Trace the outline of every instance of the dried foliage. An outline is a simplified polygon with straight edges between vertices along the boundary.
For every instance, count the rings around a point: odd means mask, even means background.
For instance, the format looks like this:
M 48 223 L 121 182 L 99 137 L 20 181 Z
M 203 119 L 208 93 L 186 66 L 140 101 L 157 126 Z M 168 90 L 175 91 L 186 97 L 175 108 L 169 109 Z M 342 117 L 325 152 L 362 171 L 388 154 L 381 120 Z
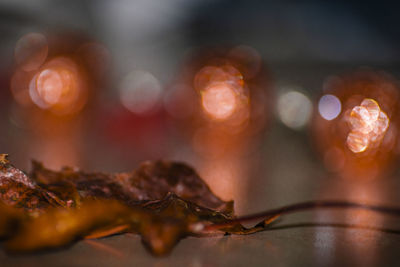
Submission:
M 190 235 L 199 236 L 219 233 L 246 234 L 263 230 L 266 224 L 264 222 L 250 229 L 246 229 L 238 222 L 234 222 L 233 202 L 225 202 L 213 194 L 209 188 L 193 169 L 184 164 L 164 161 L 146 162 L 140 165 L 138 169 L 130 173 L 107 174 L 103 173 L 87 173 L 71 168 L 64 168 L 58 172 L 47 169 L 39 162 L 34 162 L 32 172 L 28 175 L 14 167 L 3 153 L 0 157 L 0 224 L 0 235 L 6 239 L 5 249 L 15 252 L 28 252 L 45 249 L 62 247 L 84 238 L 97 238 L 119 233 L 138 233 L 151 253 L 158 255 L 167 254 L 180 239 Z M 224 225 L 220 228 L 207 229 L 207 225 Z
M 213 194 L 209 188 L 193 169 L 184 164 L 165 161 L 146 162 L 130 173 L 107 174 L 103 173 L 88 173 L 72 168 L 64 168 L 58 172 L 47 169 L 40 163 L 34 162 L 32 172 L 28 175 L 14 167 L 7 159 L 7 155 L 0 153 L 0 237 L 5 241 L 4 248 L 10 252 L 31 252 L 68 246 L 79 240 L 87 238 L 100 238 L 115 234 L 135 233 L 140 235 L 144 244 L 153 255 L 159 256 L 168 254 L 181 238 L 188 236 L 206 236 L 218 234 L 250 234 L 264 230 L 273 221 L 281 215 L 305 210 L 325 208 L 358 208 L 400 217 L 400 208 L 370 205 L 344 201 L 312 201 L 294 204 L 238 218 L 234 215 L 233 202 L 225 202 Z M 258 224 L 250 228 L 245 228 L 241 222 L 261 220 Z

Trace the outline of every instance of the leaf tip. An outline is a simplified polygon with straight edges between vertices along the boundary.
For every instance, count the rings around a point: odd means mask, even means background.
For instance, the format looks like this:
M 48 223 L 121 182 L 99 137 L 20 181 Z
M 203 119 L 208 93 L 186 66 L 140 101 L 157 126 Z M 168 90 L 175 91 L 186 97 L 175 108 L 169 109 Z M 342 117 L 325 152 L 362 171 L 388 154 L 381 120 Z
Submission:
M 0 154 L 0 164 L 7 164 L 9 163 L 8 156 L 10 155 L 6 154 Z

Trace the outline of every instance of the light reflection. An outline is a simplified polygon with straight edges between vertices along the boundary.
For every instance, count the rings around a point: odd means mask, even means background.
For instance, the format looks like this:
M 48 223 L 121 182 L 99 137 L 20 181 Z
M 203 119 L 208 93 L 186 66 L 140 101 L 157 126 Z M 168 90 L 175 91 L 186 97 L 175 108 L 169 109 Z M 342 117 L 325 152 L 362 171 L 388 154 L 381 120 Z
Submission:
M 334 255 L 335 251 L 335 247 L 337 242 L 335 230 L 333 227 L 315 227 L 314 240 L 313 244 L 316 258 L 317 261 L 317 265 L 321 266 L 325 266 L 332 262 Z M 328 212 L 321 211 L 316 213 L 316 219 L 318 222 L 326 220 L 331 222 L 334 216 Z
M 318 110 L 320 114 L 324 119 L 328 120 L 332 120 L 334 119 L 340 114 L 341 110 L 341 103 L 339 99 L 335 96 L 330 94 L 326 94 L 321 97 L 318 104 Z
M 133 113 L 142 114 L 151 111 L 156 108 L 159 102 L 162 93 L 162 89 L 161 85 L 157 79 L 150 73 L 146 71 L 137 70 L 133 71 L 126 76 L 122 82 L 119 89 L 120 96 L 120 100 L 123 106 Z
M 321 236 L 322 240 L 315 248 L 318 255 L 323 263 L 330 262 L 332 253 L 339 254 L 352 255 L 353 265 L 360 266 L 376 266 L 376 261 L 378 256 L 380 240 L 385 233 L 379 230 L 387 225 L 387 216 L 372 211 L 361 209 L 331 209 L 333 210 L 316 211 L 315 215 L 317 222 L 325 225 L 333 225 L 337 224 L 341 225 L 340 229 L 333 227 L 323 227 L 314 229 L 319 236 L 319 231 L 326 233 L 333 228 L 333 236 L 337 235 L 341 236 L 340 240 L 346 245 L 344 249 L 342 243 L 328 235 Z M 340 177 L 328 177 L 328 179 L 323 179 L 320 189 L 315 197 L 319 199 L 340 199 L 353 202 L 368 204 L 390 203 L 391 199 L 390 194 L 391 190 L 388 186 L 390 184 L 372 182 L 363 180 L 350 180 L 337 179 Z
M 350 125 L 351 130 L 347 138 L 347 143 L 348 147 L 352 152 L 357 153 L 364 152 L 368 147 L 372 143 L 380 142 L 384 136 L 386 132 L 389 125 L 389 120 L 387 116 L 380 108 L 378 104 L 375 100 L 371 99 L 364 99 L 360 106 L 354 107 L 347 118 Z
M 379 241 L 381 237 L 382 233 L 377 231 L 359 230 L 349 230 L 346 233 L 346 239 L 352 246 L 354 255 L 356 260 L 360 266 L 376 266 L 377 248 L 379 245 Z M 357 183 L 352 186 L 351 191 L 349 187 L 346 191 L 348 198 L 361 203 L 383 203 L 387 202 L 387 195 L 384 194 L 383 187 L 376 184 L 368 183 Z M 383 226 L 384 224 L 385 217 L 381 215 L 367 210 L 359 209 L 354 210 L 347 210 L 345 214 L 345 221 L 350 224 L 356 225 L 369 226 L 379 228 Z
M 277 112 L 279 117 L 283 124 L 290 128 L 295 129 L 299 129 L 305 126 L 308 122 L 311 116 L 312 112 L 312 105 L 310 99 L 304 94 L 297 91 L 290 91 L 283 94 L 278 98 L 277 108 Z

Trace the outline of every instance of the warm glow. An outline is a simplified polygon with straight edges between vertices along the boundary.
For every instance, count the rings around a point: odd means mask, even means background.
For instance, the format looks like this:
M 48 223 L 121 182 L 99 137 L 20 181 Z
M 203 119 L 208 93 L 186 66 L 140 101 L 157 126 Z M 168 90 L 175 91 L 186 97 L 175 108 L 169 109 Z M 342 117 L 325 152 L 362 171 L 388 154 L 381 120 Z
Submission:
M 367 148 L 369 144 L 369 140 L 367 136 L 363 133 L 362 132 L 353 130 L 353 131 L 350 132 L 347 138 L 347 143 L 348 147 L 351 151 L 355 153 L 359 153 L 365 151 Z
M 59 100 L 63 90 L 63 83 L 61 75 L 57 71 L 50 69 L 44 69 L 38 76 L 36 80 L 37 90 L 39 95 L 44 102 L 49 106 L 56 104 Z
M 231 116 L 234 112 L 237 104 L 236 95 L 232 87 L 225 83 L 220 83 L 209 86 L 201 93 L 202 99 L 202 105 L 204 109 L 208 115 L 215 119 L 220 120 L 226 119 Z
M 169 89 L 164 100 L 164 104 L 168 113 L 181 125 L 185 133 L 191 140 L 191 149 L 195 154 L 195 159 L 201 175 L 217 195 L 224 199 L 233 199 L 238 200 L 235 205 L 235 211 L 240 210 L 240 199 L 247 195 L 243 178 L 249 176 L 250 170 L 254 169 L 255 159 L 258 154 L 258 145 L 261 132 L 264 128 L 266 120 L 270 116 L 269 103 L 272 98 L 268 98 L 269 80 L 266 76 L 266 70 L 261 66 L 262 62 L 260 55 L 253 49 L 245 46 L 239 46 L 229 50 L 222 49 L 206 51 L 191 59 L 182 73 L 182 76 L 175 85 Z
M 202 109 L 208 117 L 213 120 L 224 121 L 232 125 L 244 123 L 242 122 L 248 118 L 247 111 L 249 101 L 247 93 L 247 88 L 244 82 L 242 74 L 237 69 L 230 65 L 224 65 L 220 67 L 208 66 L 201 69 L 196 75 L 194 81 L 194 86 L 201 96 L 200 100 Z
M 43 109 L 48 109 L 55 113 L 60 115 L 72 113 L 80 109 L 84 105 L 82 80 L 81 82 L 77 65 L 71 60 L 67 58 L 56 58 L 44 65 L 44 66 L 33 78 L 29 86 L 29 93 L 33 102 L 39 107 Z
M 398 151 L 399 133 L 398 125 L 400 96 L 398 85 L 398 81 L 389 74 L 381 71 L 375 71 L 360 69 L 354 72 L 338 76 L 330 76 L 324 83 L 322 96 L 318 101 L 317 106 L 318 110 L 313 118 L 312 131 L 312 138 L 315 142 L 316 147 L 323 156 L 324 164 L 329 171 L 336 172 L 342 177 L 348 179 L 373 179 L 384 176 L 391 172 L 399 155 Z
M 194 86 L 196 90 L 202 91 L 210 85 L 214 83 L 228 83 L 237 89 L 243 88 L 244 83 L 242 74 L 234 67 L 230 65 L 225 65 L 221 67 L 207 66 L 201 69 L 196 75 L 194 79 Z
M 348 147 L 351 151 L 355 153 L 359 153 L 365 151 L 369 146 L 371 144 L 379 142 L 384 136 L 386 132 L 389 125 L 389 119 L 385 113 L 381 111 L 379 105 L 375 100 L 371 99 L 364 99 L 360 106 L 355 106 L 350 113 L 347 119 L 350 126 L 351 130 L 347 138 L 347 143 Z

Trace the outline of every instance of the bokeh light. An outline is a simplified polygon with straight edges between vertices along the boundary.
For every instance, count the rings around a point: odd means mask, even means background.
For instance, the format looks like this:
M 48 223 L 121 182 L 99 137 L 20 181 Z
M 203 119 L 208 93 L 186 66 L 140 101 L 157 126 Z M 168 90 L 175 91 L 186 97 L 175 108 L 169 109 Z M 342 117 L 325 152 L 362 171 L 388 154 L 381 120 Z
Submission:
M 355 153 L 359 153 L 365 151 L 371 143 L 375 143 L 380 142 L 386 132 L 389 125 L 389 120 L 387 116 L 380 108 L 378 104 L 375 100 L 371 99 L 364 99 L 360 106 L 354 107 L 347 118 L 350 125 L 351 131 L 347 138 L 347 144 L 350 150 Z
M 255 160 L 259 154 L 259 143 L 264 129 L 269 118 L 272 117 L 271 110 L 273 106 L 270 88 L 270 80 L 259 54 L 253 47 L 241 45 L 233 47 L 221 47 L 209 48 L 191 51 L 176 80 L 166 91 L 164 99 L 164 105 L 174 126 L 180 130 L 179 134 L 190 144 L 194 163 L 199 168 L 199 172 L 205 179 L 212 189 L 225 199 L 240 199 L 244 194 L 245 186 L 238 186 L 243 183 L 243 177 L 249 177 L 248 172 L 254 168 Z
M 58 57 L 51 60 L 42 66 L 39 72 L 34 76 L 29 85 L 29 93 L 32 100 L 37 106 L 43 109 L 48 109 L 58 115 L 64 115 L 74 113 L 80 110 L 84 105 L 86 101 L 86 89 L 84 85 L 83 77 L 80 74 L 78 66 L 72 59 L 65 57 Z
M 249 101 L 248 92 L 241 73 L 231 65 L 224 65 L 220 67 L 207 66 L 198 71 L 194 79 L 194 86 L 200 95 L 200 100 L 202 109 L 209 119 L 226 123 L 232 126 L 241 124 L 248 116 Z
M 31 33 L 22 36 L 15 45 L 14 54 L 16 64 L 10 82 L 10 89 L 17 105 L 11 105 L 12 115 L 11 119 L 14 124 L 24 131 L 18 142 L 25 139 L 23 158 L 33 158 L 46 162 L 47 167 L 58 168 L 66 164 L 76 166 L 80 163 L 83 120 L 82 112 L 94 90 L 99 90 L 103 85 L 104 77 L 109 76 L 103 71 L 100 76 L 100 69 L 104 68 L 102 60 L 95 61 L 104 49 L 100 44 L 93 42 L 85 35 L 64 32 L 60 31 L 47 34 Z
M 277 104 L 277 111 L 279 118 L 283 124 L 290 128 L 295 129 L 299 129 L 305 126 L 308 122 L 311 116 L 312 112 L 312 105 L 310 100 L 307 96 L 300 92 L 296 91 L 289 91 L 279 96 Z
M 87 102 L 89 95 L 89 89 L 96 83 L 95 80 L 100 80 L 95 70 L 90 68 L 89 64 L 85 58 L 85 55 L 89 54 L 93 56 L 97 50 L 102 50 L 100 44 L 97 46 L 85 45 L 86 49 L 83 49 L 79 38 L 67 38 L 63 35 L 55 35 L 45 36 L 39 33 L 29 33 L 20 38 L 16 44 L 15 49 L 15 54 L 16 68 L 11 78 L 10 85 L 10 89 L 14 98 L 20 107 L 24 107 L 28 110 L 36 107 L 42 112 L 60 116 L 71 116 L 80 112 Z M 49 41 L 51 45 L 51 50 L 49 50 Z M 91 53 L 86 51 L 91 49 Z
M 50 69 L 45 69 L 39 73 L 36 79 L 36 86 L 38 94 L 41 99 L 45 105 L 41 107 L 45 108 L 49 107 L 57 103 L 61 97 L 64 85 L 61 75 L 58 71 Z M 40 104 L 37 102 L 38 106 Z
M 236 96 L 234 91 L 229 84 L 223 83 L 217 83 L 219 84 L 214 84 L 210 86 L 203 90 L 201 94 L 202 100 L 202 105 L 207 114 L 213 118 L 220 120 L 226 119 L 230 117 L 235 111 L 237 104 Z
M 367 136 L 361 132 L 359 131 L 354 130 L 350 132 L 347 138 L 347 145 L 350 150 L 355 153 L 357 153 L 365 151 L 369 144 L 369 141 Z
M 312 136 L 318 149 L 322 154 L 326 168 L 337 173 L 343 177 L 366 179 L 378 177 L 391 170 L 394 162 L 400 154 L 398 138 L 400 111 L 398 104 L 399 96 L 399 86 L 397 81 L 386 73 L 367 70 L 361 70 L 350 74 L 328 78 L 323 87 L 323 93 L 318 103 L 318 112 L 315 112 L 312 129 Z
M 123 106 L 133 113 L 141 114 L 152 111 L 158 106 L 160 99 L 162 95 L 162 89 L 161 85 L 157 79 L 150 73 L 146 71 L 139 70 L 135 70 L 130 73 L 125 77 L 121 83 L 119 88 L 120 100 Z
M 326 94 L 321 97 L 318 103 L 318 110 L 320 114 L 324 119 L 328 120 L 332 120 L 334 119 L 340 114 L 341 110 L 341 103 L 339 99 L 335 96 L 330 94 Z

